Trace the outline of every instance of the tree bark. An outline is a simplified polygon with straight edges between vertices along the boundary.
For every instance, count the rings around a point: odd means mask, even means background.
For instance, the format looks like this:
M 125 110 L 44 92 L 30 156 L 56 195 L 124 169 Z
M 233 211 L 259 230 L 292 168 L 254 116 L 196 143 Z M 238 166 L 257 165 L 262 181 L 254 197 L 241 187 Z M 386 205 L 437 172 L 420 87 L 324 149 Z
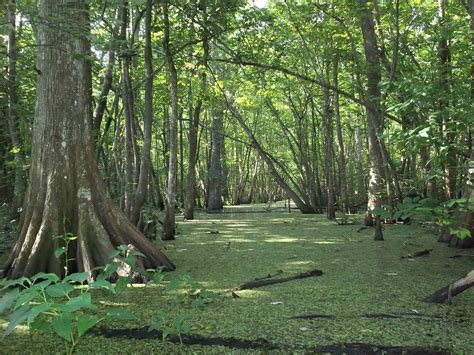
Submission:
M 335 219 L 335 195 L 334 184 L 333 153 L 333 133 L 332 116 L 330 100 L 330 91 L 326 88 L 322 88 L 323 94 L 323 115 L 325 135 L 325 164 L 326 182 L 327 204 L 327 218 L 331 220 Z M 329 72 L 329 63 L 327 72 Z
M 8 76 L 7 80 L 8 102 L 8 113 L 7 113 L 10 136 L 13 147 L 14 157 L 14 168 L 15 174 L 14 179 L 13 198 L 11 206 L 11 217 L 18 218 L 25 191 L 25 182 L 23 170 L 25 162 L 22 144 L 18 128 L 19 119 L 17 110 L 19 102 L 18 101 L 17 88 L 16 71 L 17 53 L 18 55 L 16 40 L 16 0 L 9 0 L 8 5 L 8 19 L 10 28 L 8 35 Z
M 178 76 L 170 46 L 170 26 L 168 10 L 168 1 L 164 0 L 162 5 L 163 15 L 164 30 L 163 47 L 168 68 L 171 91 L 171 96 L 172 114 L 169 120 L 168 126 L 169 142 L 169 165 L 168 174 L 167 195 L 165 209 L 165 215 L 163 225 L 163 231 L 162 240 L 171 240 L 175 239 L 175 215 L 176 193 L 177 156 L 177 124 L 179 116 L 178 105 Z
M 131 50 L 132 39 L 131 37 L 129 45 L 124 48 L 122 52 L 122 72 L 121 81 L 122 103 L 124 111 L 125 123 L 125 142 L 124 146 L 125 162 L 125 203 L 124 210 L 129 220 L 135 212 L 133 211 L 135 199 L 135 194 L 137 185 L 138 159 L 135 132 L 135 117 L 134 102 L 130 72 L 132 51 Z M 122 27 L 121 31 L 126 37 L 127 27 L 130 21 L 129 14 L 129 7 L 124 5 L 122 19 Z
M 112 87 L 113 75 L 113 71 L 115 62 L 116 48 L 116 41 L 118 37 L 124 35 L 124 33 L 119 35 L 118 33 L 120 26 L 120 20 L 123 14 L 124 8 L 124 0 L 120 0 L 117 7 L 116 17 L 114 22 L 114 26 L 112 32 L 109 47 L 107 63 L 102 86 L 97 102 L 93 117 L 93 134 L 97 139 L 100 134 L 100 129 L 103 117 L 107 104 L 108 95 Z
M 373 16 L 373 6 L 371 2 L 367 0 L 360 0 L 361 22 L 361 26 L 364 44 L 364 51 L 367 64 L 367 93 L 368 99 L 371 105 L 367 106 L 367 127 L 368 141 L 369 161 L 370 165 L 369 170 L 368 209 L 367 213 L 369 221 L 373 218 L 375 219 L 375 240 L 383 240 L 380 216 L 378 215 L 372 216 L 372 211 L 377 207 L 381 206 L 384 193 L 384 182 L 383 159 L 379 141 L 383 132 L 383 115 L 380 104 L 380 100 L 381 94 L 379 86 L 381 78 L 379 52 L 377 47 Z
M 131 244 L 147 256 L 142 261 L 145 268 L 163 267 L 168 270 L 174 269 L 172 262 L 141 234 L 113 204 L 100 177 L 95 157 L 91 133 L 91 76 L 88 12 L 85 0 L 64 3 L 53 0 L 40 0 L 38 4 L 39 14 L 44 20 L 38 26 L 38 68 L 40 72 L 37 85 L 37 101 L 33 131 L 31 164 L 29 182 L 18 237 L 4 269 L 4 275 L 10 278 L 16 278 L 23 275 L 30 276 L 39 272 L 53 272 L 63 277 L 65 260 L 54 258 L 54 249 L 61 246 L 61 240 L 54 237 L 70 233 L 76 235 L 77 239 L 69 244 L 68 255 L 74 255 L 73 259 L 68 261 L 68 269 L 72 272 L 89 272 L 92 278 L 96 266 L 103 265 L 111 261 L 109 255 L 117 246 Z
M 341 210 L 345 213 L 349 212 L 349 201 L 347 179 L 346 161 L 343 134 L 340 116 L 339 101 L 339 94 L 336 90 L 334 93 L 334 107 L 336 128 L 337 140 L 338 152 L 339 176 L 339 180 L 341 200 Z M 333 64 L 333 83 L 334 87 L 339 88 L 338 79 L 338 58 L 335 58 Z
M 441 119 L 441 126 L 443 135 L 447 148 L 446 162 L 444 162 L 445 178 L 445 186 L 446 198 L 451 199 L 456 198 L 456 154 L 453 145 L 453 140 L 455 135 L 453 131 L 454 130 L 448 110 L 450 93 L 449 77 L 450 67 L 450 50 L 448 42 L 448 30 L 445 21 L 447 0 L 438 0 L 438 18 L 440 37 L 438 44 L 439 76 L 439 84 L 443 93 L 439 101 L 439 107 Z
M 223 110 L 215 110 L 212 114 L 211 135 L 211 149 L 209 169 L 208 198 L 207 211 L 220 210 L 223 208 L 222 193 L 222 170 L 221 155 L 222 133 L 222 120 Z
M 196 195 L 196 168 L 198 156 L 198 130 L 200 121 L 200 117 L 203 104 L 203 97 L 207 90 L 207 79 L 206 70 L 209 54 L 209 45 L 207 37 L 203 36 L 202 44 L 204 53 L 202 60 L 203 67 L 201 68 L 200 79 L 200 91 L 194 110 L 190 116 L 189 133 L 189 146 L 188 169 L 188 173 L 186 181 L 185 212 L 184 217 L 188 220 L 194 219 L 194 211 Z
M 211 135 L 211 145 L 209 165 L 208 176 L 208 186 L 207 209 L 209 211 L 221 210 L 223 208 L 222 189 L 223 176 L 222 165 L 222 155 L 221 157 L 223 141 L 223 117 L 224 111 L 222 107 L 220 107 L 220 103 L 217 103 L 215 108 L 212 110 Z M 218 79 L 222 78 L 221 68 L 215 66 L 213 69 Z M 216 57 L 215 52 L 215 46 L 211 46 L 211 56 L 212 58 Z
M 358 197 L 359 196 L 366 193 L 366 185 L 364 181 L 365 177 L 363 166 L 362 143 L 360 131 L 362 130 L 357 125 L 354 129 L 354 137 L 355 149 L 357 160 L 356 164 L 357 170 L 356 174 L 357 188 L 356 192 Z

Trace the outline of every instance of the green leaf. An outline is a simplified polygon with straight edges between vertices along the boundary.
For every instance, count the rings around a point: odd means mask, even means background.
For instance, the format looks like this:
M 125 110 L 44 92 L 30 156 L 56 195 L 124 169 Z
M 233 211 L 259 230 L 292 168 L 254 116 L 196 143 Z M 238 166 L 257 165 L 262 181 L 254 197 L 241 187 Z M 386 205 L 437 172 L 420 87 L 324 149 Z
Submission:
M 204 290 L 199 293 L 199 297 L 206 299 L 218 299 L 219 297 L 220 296 L 216 293 L 211 291 Z
M 71 233 L 67 233 L 69 234 L 66 234 L 66 238 L 68 241 L 72 241 L 77 239 L 78 237 L 75 235 Z
M 108 255 L 112 258 L 113 258 L 119 255 L 125 255 L 127 253 L 128 249 L 129 248 L 125 245 L 120 245 L 113 251 Z
M 176 278 L 173 278 L 166 286 L 164 290 L 166 292 L 170 292 L 170 291 L 178 289 L 180 286 L 180 280 Z
M 118 319 L 123 320 L 135 320 L 136 318 L 134 315 L 127 310 L 126 309 L 114 308 L 113 308 L 108 310 L 107 315 L 109 317 Z
M 136 265 L 136 257 L 132 255 L 130 255 L 123 261 L 133 269 Z
M 463 239 L 471 237 L 471 231 L 465 228 L 454 228 L 448 227 L 450 234 L 454 235 L 460 239 Z
M 115 285 L 115 289 L 117 293 L 120 293 L 124 291 L 127 287 L 130 282 L 131 278 L 129 277 L 119 277 Z
M 72 338 L 72 315 L 69 313 L 64 313 L 53 317 L 52 320 L 52 326 L 55 333 L 64 339 L 69 342 L 71 342 Z
M 74 273 L 69 275 L 65 277 L 63 281 L 66 282 L 73 282 L 84 283 L 89 277 L 90 276 L 88 272 L 82 272 L 80 273 Z
M 105 266 L 102 273 L 99 275 L 98 279 L 106 279 L 113 275 L 117 270 L 118 269 L 120 264 L 115 262 L 105 265 Z
M 52 273 L 45 273 L 41 272 L 36 274 L 31 277 L 31 280 L 35 281 L 40 279 L 49 280 L 53 282 L 58 282 L 60 279 L 56 274 Z
M 2 338 L 6 337 L 7 336 L 12 333 L 17 326 L 22 323 L 26 320 L 30 309 L 30 305 L 26 304 L 18 309 L 10 316 L 8 325 L 4 331 Z
M 25 282 L 30 285 L 31 283 L 31 282 L 28 278 L 24 277 L 21 277 L 21 278 L 13 280 L 9 280 L 5 282 L 1 283 L 3 284 L 3 286 L 2 290 L 7 289 L 7 288 L 19 285 L 23 285 L 24 287 Z
M 159 284 L 163 281 L 165 275 L 163 273 L 159 272 L 158 272 L 154 274 L 152 279 L 154 283 Z
M 113 294 L 117 293 L 116 292 L 113 285 L 108 281 L 104 279 L 100 279 L 90 284 L 89 287 L 93 289 L 104 288 L 108 290 Z
M 4 295 L 3 296 L 0 300 L 0 314 L 4 313 L 6 311 L 11 308 L 12 304 L 14 303 L 18 296 L 20 292 L 18 289 L 14 289 Z
M 121 253 L 122 255 L 122 251 L 121 251 L 117 249 L 109 253 L 109 257 L 112 258 L 114 258 L 120 255 Z
M 202 308 L 205 304 L 204 299 L 200 298 L 198 298 L 194 299 L 191 303 L 191 306 L 195 308 Z
M 27 321 L 28 326 L 29 326 L 34 322 L 38 315 L 39 315 L 45 312 L 50 309 L 50 304 L 48 303 L 42 303 L 31 308 L 31 309 L 28 314 Z
M 43 281 L 42 281 L 33 285 L 31 288 L 34 289 L 42 291 L 51 284 L 54 282 L 51 280 L 45 280 Z
M 97 308 L 97 306 L 93 304 L 91 298 L 91 294 L 87 292 L 86 292 L 76 297 L 72 298 L 66 302 L 66 306 L 70 307 L 71 311 L 69 312 L 73 312 L 82 308 L 93 309 Z
M 62 255 L 66 253 L 66 249 L 65 247 L 62 247 L 54 249 L 54 254 L 56 258 L 58 258 Z
M 391 217 L 391 212 L 381 207 L 377 207 L 372 210 L 372 214 L 381 216 L 379 217 L 381 218 L 386 218 Z
M 29 326 L 30 328 L 36 330 L 49 331 L 51 330 L 51 326 L 50 325 L 47 321 L 47 317 L 46 319 L 45 315 L 42 314 L 38 316 L 37 316 L 35 320 L 30 323 Z
M 76 323 L 77 327 L 78 335 L 79 337 L 83 335 L 88 330 L 95 326 L 99 321 L 99 319 L 92 316 L 83 315 L 79 316 Z
M 59 284 L 55 284 L 48 286 L 45 290 L 46 293 L 51 297 L 63 297 L 65 296 L 74 290 L 74 287 L 71 285 L 66 283 L 63 283 Z
M 145 257 L 147 256 L 142 253 L 138 251 L 134 251 L 132 252 L 128 255 L 135 256 L 139 256 L 143 257 L 147 258 Z
M 30 288 L 21 292 L 19 296 L 16 301 L 14 308 L 15 309 L 19 308 L 19 307 L 29 303 L 32 300 L 39 296 L 39 292 L 37 290 L 33 289 Z

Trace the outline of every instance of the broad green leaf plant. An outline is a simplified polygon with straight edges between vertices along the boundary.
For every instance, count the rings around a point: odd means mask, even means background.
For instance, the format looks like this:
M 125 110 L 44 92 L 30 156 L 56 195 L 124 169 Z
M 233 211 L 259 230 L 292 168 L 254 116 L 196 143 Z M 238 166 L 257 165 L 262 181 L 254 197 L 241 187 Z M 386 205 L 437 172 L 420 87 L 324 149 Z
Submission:
M 95 269 L 99 275 L 93 280 L 88 272 L 69 273 L 65 262 L 65 276 L 62 280 L 54 273 L 39 273 L 29 277 L 24 277 L 14 280 L 1 280 L 2 291 L 7 291 L 0 300 L 0 314 L 9 314 L 8 324 L 3 333 L 2 338 L 9 336 L 20 324 L 25 324 L 30 331 L 51 331 L 64 340 L 64 353 L 73 354 L 82 336 L 102 321 L 112 319 L 125 321 L 137 319 L 125 308 L 113 308 L 99 309 L 93 301 L 93 289 L 105 289 L 111 295 L 118 295 L 133 283 L 133 277 L 139 274 L 143 281 L 148 279 L 150 283 L 161 284 L 164 280 L 164 274 L 161 269 L 152 269 L 144 270 L 137 267 L 136 257 L 145 255 L 137 251 L 130 251 L 127 246 L 120 246 L 110 254 L 113 262 Z M 188 275 L 184 275 L 179 278 L 173 278 L 164 289 L 164 292 L 172 292 L 181 289 L 185 289 L 185 294 L 193 307 L 202 307 L 206 303 L 217 298 L 217 294 L 201 289 L 199 284 Z M 162 330 L 163 341 L 170 335 L 177 335 L 182 343 L 182 334 L 189 332 L 190 326 L 187 313 L 181 313 L 176 317 L 172 317 L 164 313 L 160 313 L 156 321 L 150 326 L 149 330 Z M 69 261 L 67 253 L 69 243 L 78 237 L 69 233 L 60 237 L 64 242 L 64 246 L 56 249 L 54 253 L 57 258 L 64 256 L 65 260 Z M 121 268 L 126 268 L 127 276 L 117 276 Z M 183 299 L 179 294 L 175 299 L 182 305 Z M 110 282 L 113 278 L 115 283 Z
M 459 224 L 453 212 L 456 208 L 460 212 L 474 212 L 474 205 L 470 202 L 468 198 L 452 199 L 442 203 L 433 199 L 405 198 L 403 202 L 397 203 L 396 207 L 392 209 L 387 206 L 378 207 L 373 210 L 374 214 L 378 215 L 383 219 L 389 219 L 396 220 L 400 219 L 404 220 L 411 217 L 417 216 L 428 219 L 434 220 L 440 228 L 447 226 L 449 233 L 461 239 L 471 237 L 470 230 L 463 225 Z

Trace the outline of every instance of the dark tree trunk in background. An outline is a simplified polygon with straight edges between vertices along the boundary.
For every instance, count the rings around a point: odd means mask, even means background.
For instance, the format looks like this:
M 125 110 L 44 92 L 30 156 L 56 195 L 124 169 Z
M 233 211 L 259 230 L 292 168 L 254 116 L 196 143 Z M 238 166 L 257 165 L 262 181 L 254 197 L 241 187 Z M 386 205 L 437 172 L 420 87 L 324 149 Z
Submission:
M 85 271 L 93 274 L 93 268 L 110 262 L 110 252 L 118 246 L 131 244 L 147 256 L 142 261 L 146 268 L 163 266 L 168 270 L 175 269 L 171 261 L 140 233 L 113 204 L 100 177 L 95 157 L 91 133 L 91 66 L 88 60 L 90 49 L 88 38 L 88 14 L 85 1 L 59 2 L 55 0 L 39 0 L 38 4 L 39 14 L 43 20 L 38 27 L 38 68 L 41 73 L 38 77 L 36 110 L 33 130 L 32 151 L 29 181 L 17 240 L 4 269 L 4 275 L 10 278 L 32 275 L 39 272 L 52 272 L 63 276 L 65 261 L 54 258 L 54 249 L 62 245 L 62 241 L 54 238 L 69 232 L 75 234 L 78 239 L 69 244 L 68 254 L 74 257 L 67 263 L 70 271 Z
M 134 99 L 133 97 L 131 77 L 130 73 L 131 63 L 131 52 L 132 38 L 129 44 L 124 46 L 122 53 L 122 71 L 121 82 L 122 102 L 125 120 L 125 142 L 124 146 L 125 162 L 125 202 L 124 211 L 129 219 L 134 212 L 133 209 L 134 205 L 137 180 L 136 174 L 138 167 L 138 158 L 136 142 L 135 121 Z M 128 5 L 123 8 L 122 25 L 122 32 L 125 33 L 130 20 L 128 15 L 129 11 Z
M 108 95 L 112 87 L 113 76 L 113 72 L 117 47 L 118 32 L 120 27 L 120 20 L 123 15 L 124 7 L 124 0 L 120 0 L 117 7 L 116 15 L 111 40 L 109 47 L 107 63 L 102 86 L 101 91 L 98 98 L 93 117 L 93 123 L 92 132 L 95 138 L 98 138 L 100 134 L 100 129 L 104 113 L 107 106 L 107 101 Z
M 357 195 L 358 197 L 366 193 L 366 185 L 364 181 L 366 175 L 364 172 L 363 166 L 362 143 L 360 131 L 360 127 L 356 126 L 354 130 L 355 151 L 357 159 L 356 166 L 356 171 Z
M 23 171 L 25 162 L 23 148 L 20 137 L 18 126 L 19 122 L 18 111 L 17 80 L 16 79 L 17 46 L 16 41 L 16 0 L 9 0 L 8 5 L 8 19 L 10 28 L 8 34 L 8 75 L 7 80 L 8 102 L 8 111 L 7 115 L 9 131 L 14 153 L 15 170 L 13 194 L 13 198 L 11 206 L 11 217 L 18 218 L 25 191 L 25 180 Z
M 209 211 L 221 210 L 223 207 L 222 190 L 223 184 L 222 157 L 221 155 L 222 151 L 222 146 L 224 142 L 223 131 L 223 121 L 224 109 L 217 103 L 211 114 L 212 118 L 211 127 L 211 145 L 209 165 L 208 176 L 208 186 L 207 209 Z M 213 68 L 217 79 L 222 79 L 222 74 L 221 69 L 218 65 Z M 216 50 L 215 46 L 211 46 L 211 55 L 213 59 L 216 55 Z
M 339 176 L 341 207 L 342 212 L 346 213 L 349 212 L 349 203 L 348 188 L 347 179 L 346 160 L 342 126 L 341 124 L 339 104 L 339 95 L 338 91 L 334 91 L 334 110 L 337 136 Z M 335 58 L 333 65 L 333 83 L 334 87 L 339 88 L 338 79 L 338 58 Z
M 200 78 L 201 82 L 201 90 L 195 106 L 194 111 L 190 117 L 191 122 L 189 124 L 189 146 L 188 169 L 186 183 L 185 212 L 184 217 L 189 220 L 194 219 L 194 211 L 196 195 L 196 167 L 198 155 L 198 131 L 203 101 L 203 96 L 206 94 L 207 86 L 206 68 L 209 54 L 209 46 L 207 38 L 203 37 L 203 49 L 204 53 L 203 60 L 203 68 L 201 68 Z
M 169 145 L 169 160 L 168 175 L 167 192 L 165 210 L 165 215 L 163 225 L 163 231 L 162 240 L 171 240 L 175 239 L 175 215 L 176 193 L 177 159 L 177 123 L 179 118 L 178 103 L 178 76 L 170 46 L 170 25 L 168 11 L 168 2 L 165 0 L 162 5 L 163 15 L 164 30 L 163 47 L 168 68 L 171 91 L 171 97 L 172 113 L 168 123 Z
M 383 240 L 381 221 L 379 215 L 372 215 L 374 208 L 381 206 L 384 193 L 384 176 L 383 159 L 380 141 L 383 131 L 383 116 L 379 101 L 381 96 L 379 85 L 381 80 L 380 63 L 379 52 L 377 47 L 373 16 L 373 4 L 367 0 L 360 0 L 361 22 L 361 27 L 363 36 L 365 57 L 367 62 L 367 93 L 369 104 L 366 109 L 367 113 L 367 130 L 368 140 L 369 162 L 368 211 L 368 222 L 375 220 L 375 240 Z
M 209 170 L 208 199 L 207 210 L 211 211 L 216 210 L 220 210 L 223 208 L 222 191 L 222 182 L 223 178 L 222 169 L 222 159 L 221 154 L 222 150 L 221 146 L 223 143 L 223 131 L 222 122 L 223 110 L 219 109 L 212 112 L 211 139 L 211 150 Z
M 442 93 L 439 103 L 441 122 L 440 122 L 447 150 L 446 160 L 444 163 L 445 177 L 445 192 L 448 199 L 456 198 L 456 153 L 453 144 L 455 126 L 448 110 L 451 92 L 449 81 L 450 66 L 451 56 L 448 41 L 448 29 L 446 23 L 446 12 L 447 0 L 438 0 L 438 14 L 439 34 L 440 38 L 438 42 L 439 77 L 439 83 Z
M 431 166 L 430 149 L 428 146 L 422 146 L 419 151 L 420 157 L 420 163 L 423 175 L 425 179 L 431 174 L 432 164 Z M 426 197 L 435 199 L 439 197 L 436 186 L 436 182 L 434 176 L 433 178 L 428 179 L 426 183 L 424 194 Z
M 331 220 L 335 219 L 335 191 L 334 187 L 333 150 L 333 133 L 332 116 L 330 98 L 330 92 L 328 88 L 324 87 L 322 88 L 323 94 L 323 115 L 325 135 L 325 162 L 326 184 L 327 206 L 327 218 Z M 329 74 L 329 65 L 328 63 L 327 74 Z
M 7 102 L 6 97 L 0 94 L 0 203 L 7 202 L 10 198 L 10 190 L 8 185 L 6 184 L 7 180 L 7 171 L 5 161 L 5 155 L 7 150 L 8 142 L 9 138 L 7 132 Z M 3 90 L 3 84 L 2 87 Z

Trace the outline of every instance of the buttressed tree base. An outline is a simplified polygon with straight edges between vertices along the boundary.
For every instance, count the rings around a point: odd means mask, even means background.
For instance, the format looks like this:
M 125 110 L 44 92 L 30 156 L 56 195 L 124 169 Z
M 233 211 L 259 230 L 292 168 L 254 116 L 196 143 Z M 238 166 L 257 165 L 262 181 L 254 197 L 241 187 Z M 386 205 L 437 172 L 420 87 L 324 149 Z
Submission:
M 32 275 L 39 272 L 51 272 L 61 275 L 64 271 L 64 260 L 53 257 L 54 249 L 61 246 L 62 240 L 55 237 L 70 233 L 78 236 L 74 243 L 70 243 L 68 270 L 92 272 L 95 267 L 109 262 L 109 254 L 119 245 L 132 245 L 146 256 L 142 264 L 148 268 L 163 266 L 167 270 L 175 269 L 173 263 L 135 228 L 120 210 L 114 206 L 99 175 L 91 138 L 91 86 L 90 45 L 88 41 L 88 19 L 85 1 L 65 2 L 53 0 L 43 0 L 38 2 L 39 15 L 43 18 L 38 27 L 38 66 L 37 101 L 34 124 L 30 174 L 18 237 L 4 269 L 4 275 L 9 278 Z

